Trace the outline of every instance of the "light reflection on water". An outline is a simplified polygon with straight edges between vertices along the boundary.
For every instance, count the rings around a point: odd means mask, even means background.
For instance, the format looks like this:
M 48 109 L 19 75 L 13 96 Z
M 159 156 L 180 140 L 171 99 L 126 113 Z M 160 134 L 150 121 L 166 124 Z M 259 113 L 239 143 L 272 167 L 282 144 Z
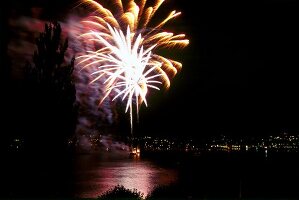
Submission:
M 105 154 L 105 155 L 92 154 L 90 155 L 78 155 L 76 158 L 75 170 L 76 180 L 75 184 L 76 186 L 75 196 L 81 198 L 93 198 L 98 196 L 104 192 L 117 185 L 122 185 L 128 189 L 133 189 L 135 188 L 146 196 L 157 186 L 162 185 L 167 185 L 177 181 L 177 172 L 175 169 L 171 169 L 159 166 L 151 161 L 140 158 L 131 158 L 127 155 L 119 156 Z

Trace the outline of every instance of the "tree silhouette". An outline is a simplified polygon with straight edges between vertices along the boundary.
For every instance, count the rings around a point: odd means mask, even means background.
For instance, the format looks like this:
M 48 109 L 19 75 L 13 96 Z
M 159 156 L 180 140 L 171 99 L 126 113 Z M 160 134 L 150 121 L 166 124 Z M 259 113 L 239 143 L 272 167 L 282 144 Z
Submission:
M 29 96 L 27 103 L 30 109 L 26 111 L 31 113 L 30 123 L 28 121 L 28 131 L 30 140 L 36 144 L 29 144 L 32 145 L 39 144 L 44 147 L 45 143 L 51 145 L 56 149 L 65 146 L 67 138 L 73 134 L 75 129 L 76 123 L 77 108 L 75 103 L 76 97 L 76 91 L 72 75 L 74 68 L 74 56 L 68 65 L 64 65 L 65 56 L 68 46 L 68 38 L 62 41 L 61 36 L 61 26 L 56 21 L 48 24 L 46 22 L 44 32 L 42 32 L 36 40 L 36 44 L 37 48 L 33 56 L 33 65 L 28 62 L 26 66 L 25 78 Z M 45 133 L 45 137 L 42 143 L 40 140 Z

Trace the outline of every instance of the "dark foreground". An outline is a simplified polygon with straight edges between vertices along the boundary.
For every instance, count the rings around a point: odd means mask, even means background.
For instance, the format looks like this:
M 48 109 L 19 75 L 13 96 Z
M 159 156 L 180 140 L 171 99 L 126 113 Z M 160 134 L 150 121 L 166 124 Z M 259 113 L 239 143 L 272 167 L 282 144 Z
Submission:
M 168 198 L 175 199 L 299 199 L 299 172 L 298 153 L 273 153 L 269 152 L 266 157 L 264 153 L 203 153 L 199 155 L 179 154 L 160 154 L 162 153 L 143 154 L 140 159 L 150 160 L 161 167 L 167 167 L 176 170 L 178 176 L 176 182 L 168 186 L 159 187 L 153 190 L 151 195 L 152 199 Z M 2 157 L 0 174 L 1 178 L 0 199 L 5 198 L 19 198 L 23 199 L 34 198 L 44 199 L 55 198 L 73 199 L 76 192 L 75 181 L 76 170 L 74 166 L 75 157 L 79 155 L 69 154 L 49 154 L 41 156 L 37 154 L 28 155 L 17 153 Z

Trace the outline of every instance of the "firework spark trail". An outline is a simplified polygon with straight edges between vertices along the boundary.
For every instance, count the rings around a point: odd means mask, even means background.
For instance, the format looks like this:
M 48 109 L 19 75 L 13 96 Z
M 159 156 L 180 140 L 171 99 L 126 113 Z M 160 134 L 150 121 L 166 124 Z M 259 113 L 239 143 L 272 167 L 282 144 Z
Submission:
M 133 118 L 132 114 L 134 102 L 136 105 L 137 118 L 140 105 L 143 103 L 147 106 L 146 96 L 149 88 L 160 90 L 158 85 L 162 83 L 168 89 L 170 85 L 170 79 L 181 69 L 182 64 L 178 62 L 154 53 L 156 49 L 170 47 L 186 47 L 190 41 L 186 39 L 184 34 L 175 35 L 169 32 L 161 31 L 161 28 L 170 20 L 180 15 L 180 12 L 172 11 L 169 15 L 156 25 L 150 27 L 151 20 L 158 9 L 164 1 L 162 0 L 157 0 L 153 6 L 147 6 L 146 0 L 140 0 L 138 6 L 134 0 L 129 0 L 126 6 L 121 0 L 115 0 L 113 4 L 118 11 L 114 13 L 107 9 L 99 3 L 93 0 L 85 0 L 82 2 L 95 9 L 95 14 L 82 21 L 89 31 L 80 36 L 85 42 L 95 44 L 95 51 L 88 51 L 76 58 L 79 60 L 78 65 L 82 66 L 82 69 L 91 68 L 98 68 L 91 75 L 97 75 L 91 82 L 92 83 L 100 80 L 104 80 L 105 90 L 105 94 L 100 103 L 112 94 L 112 101 L 120 97 L 122 101 L 126 101 L 126 107 L 125 112 L 130 111 L 130 116 L 131 130 L 132 132 Z

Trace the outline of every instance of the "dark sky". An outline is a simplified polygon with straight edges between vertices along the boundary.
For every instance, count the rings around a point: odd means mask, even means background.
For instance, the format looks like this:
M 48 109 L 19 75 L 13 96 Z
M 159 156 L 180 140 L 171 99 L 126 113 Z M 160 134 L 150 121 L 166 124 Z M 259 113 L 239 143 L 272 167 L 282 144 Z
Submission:
M 183 62 L 183 69 L 177 76 L 168 92 L 154 99 L 158 102 L 151 105 L 155 108 L 144 109 L 141 115 L 141 123 L 147 124 L 145 128 L 171 135 L 176 134 L 203 136 L 213 134 L 252 135 L 277 134 L 284 131 L 298 133 L 299 129 L 299 116 L 298 95 L 299 88 L 298 69 L 298 32 L 296 25 L 297 2 L 293 1 L 181 1 L 179 8 L 183 13 L 182 17 L 185 24 L 183 25 L 190 40 L 190 46 L 186 49 L 181 51 L 181 58 Z
M 141 107 L 140 120 L 135 130 L 137 134 L 156 134 L 205 136 L 213 134 L 250 135 L 276 134 L 283 131 L 299 133 L 299 99 L 297 94 L 299 90 L 298 67 L 298 36 L 296 14 L 298 10 L 296 1 L 286 0 L 234 1 L 216 1 L 170 0 L 165 2 L 165 7 L 171 6 L 184 13 L 170 25 L 178 33 L 185 32 L 191 43 L 187 48 L 172 52 L 171 56 L 183 62 L 182 71 L 175 76 L 169 91 L 155 92 L 148 97 L 149 108 Z M 28 5 L 39 5 L 47 7 L 47 15 L 59 16 L 60 9 L 55 6 L 59 3 L 50 3 L 50 1 L 36 1 Z M 70 7 L 72 1 L 67 1 L 66 7 Z M 26 6 L 20 2 L 19 7 Z

